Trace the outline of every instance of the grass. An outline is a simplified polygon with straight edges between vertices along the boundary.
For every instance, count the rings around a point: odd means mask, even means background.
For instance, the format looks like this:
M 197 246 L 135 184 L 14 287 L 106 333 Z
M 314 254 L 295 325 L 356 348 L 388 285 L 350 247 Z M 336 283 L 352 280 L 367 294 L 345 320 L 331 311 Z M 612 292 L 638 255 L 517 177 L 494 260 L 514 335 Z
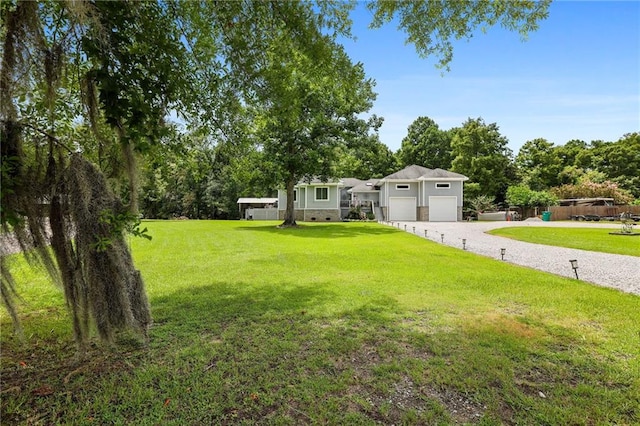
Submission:
M 7 423 L 48 424 L 353 424 L 636 424 L 640 422 L 639 297 L 507 264 L 427 241 L 401 231 L 371 223 L 306 224 L 298 229 L 277 230 L 273 222 L 146 222 L 154 240 L 133 240 L 133 253 L 147 285 L 155 321 L 148 348 L 123 334 L 118 348 L 96 346 L 82 357 L 74 356 L 70 327 L 59 291 L 26 268 L 19 273 L 28 283 L 22 290 L 25 302 L 21 307 L 27 341 L 21 344 L 9 331 L 8 315 L 2 313 L 2 420 Z
M 601 252 L 634 256 L 640 256 L 640 236 L 630 236 L 610 235 L 610 232 L 619 232 L 619 229 L 603 228 L 566 228 L 544 227 L 510 227 L 491 230 L 489 234 L 510 238 L 521 241 L 547 245 Z

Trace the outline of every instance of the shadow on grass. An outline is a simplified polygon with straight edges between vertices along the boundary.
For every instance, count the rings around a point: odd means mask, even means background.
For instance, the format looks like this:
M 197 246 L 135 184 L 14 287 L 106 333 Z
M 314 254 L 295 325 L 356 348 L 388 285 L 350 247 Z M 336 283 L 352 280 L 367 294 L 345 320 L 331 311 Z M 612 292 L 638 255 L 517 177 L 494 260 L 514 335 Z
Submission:
M 472 318 L 455 326 L 437 327 L 430 311 L 412 312 L 403 310 L 392 296 L 355 300 L 342 311 L 334 310 L 340 296 L 327 283 L 304 286 L 289 281 L 277 284 L 212 282 L 208 285 L 175 291 L 150 298 L 156 323 L 151 332 L 151 350 L 97 359 L 99 362 L 51 367 L 49 359 L 65 358 L 63 349 L 40 348 L 39 357 L 14 357 L 16 361 L 27 359 L 27 368 L 17 364 L 2 372 L 6 387 L 17 389 L 3 396 L 0 406 L 6 423 L 27 423 L 32 417 L 44 424 L 83 424 L 90 418 L 97 423 L 192 424 L 439 424 L 465 423 L 580 424 L 587 418 L 594 423 L 635 424 L 640 411 L 632 404 L 637 378 L 617 364 L 592 356 L 592 348 L 577 331 L 514 315 Z
M 399 231 L 392 228 L 381 226 L 377 224 L 345 223 L 331 223 L 333 224 L 305 225 L 299 225 L 294 228 L 279 228 L 273 225 L 261 226 L 250 226 L 238 227 L 237 229 L 241 231 L 255 231 L 275 234 L 308 238 L 352 238 L 364 235 L 388 235 Z
M 248 283 L 237 283 L 215 282 L 210 285 L 188 289 L 183 289 L 164 296 L 156 296 L 151 299 L 154 321 L 156 326 L 165 324 L 173 328 L 184 328 L 186 333 L 192 332 L 194 327 L 218 327 L 240 318 L 244 320 L 257 320 L 268 313 L 276 313 L 280 315 L 303 312 L 311 306 L 330 302 L 335 295 L 328 287 L 320 284 L 313 287 L 305 286 L 298 286 L 284 282 L 280 285 L 255 285 Z

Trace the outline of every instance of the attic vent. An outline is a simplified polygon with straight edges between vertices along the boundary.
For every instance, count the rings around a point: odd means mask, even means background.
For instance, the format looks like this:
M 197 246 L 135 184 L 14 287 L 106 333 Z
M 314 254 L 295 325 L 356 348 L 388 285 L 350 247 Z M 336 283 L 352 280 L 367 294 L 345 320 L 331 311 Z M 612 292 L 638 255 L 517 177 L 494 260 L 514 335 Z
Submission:
M 373 186 L 373 183 L 369 182 L 368 183 L 367 181 L 366 186 Z

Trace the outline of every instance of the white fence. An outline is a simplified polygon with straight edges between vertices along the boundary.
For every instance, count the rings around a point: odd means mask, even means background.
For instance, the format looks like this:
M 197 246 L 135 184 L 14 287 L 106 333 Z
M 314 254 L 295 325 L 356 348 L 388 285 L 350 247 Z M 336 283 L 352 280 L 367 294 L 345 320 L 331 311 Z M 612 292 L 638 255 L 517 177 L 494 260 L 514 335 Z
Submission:
M 278 220 L 278 209 L 274 208 L 248 208 L 245 212 L 245 219 L 250 220 Z

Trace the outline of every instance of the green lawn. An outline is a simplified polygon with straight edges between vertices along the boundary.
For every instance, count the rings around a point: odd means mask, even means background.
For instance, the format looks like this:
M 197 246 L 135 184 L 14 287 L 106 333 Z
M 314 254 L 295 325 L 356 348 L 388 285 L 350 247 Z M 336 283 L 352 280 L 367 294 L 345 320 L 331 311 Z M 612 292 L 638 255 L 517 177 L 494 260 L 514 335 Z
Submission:
M 274 223 L 184 221 L 146 223 L 154 240 L 132 240 L 134 256 L 146 282 L 155 319 L 148 348 L 123 334 L 119 349 L 94 347 L 85 357 L 75 357 L 67 315 L 59 291 L 25 268 L 19 274 L 28 281 L 21 310 L 27 341 L 23 344 L 10 334 L 8 316 L 2 312 L 2 423 L 53 424 L 357 424 L 638 424 L 640 420 L 640 297 L 522 268 L 431 242 L 401 231 L 373 223 L 306 224 L 298 229 L 277 230 Z
M 491 230 L 487 233 L 533 243 L 609 253 L 636 256 L 640 256 L 640 236 L 630 236 L 610 235 L 611 232 L 620 232 L 620 229 L 602 228 L 567 228 L 545 227 L 510 227 Z

